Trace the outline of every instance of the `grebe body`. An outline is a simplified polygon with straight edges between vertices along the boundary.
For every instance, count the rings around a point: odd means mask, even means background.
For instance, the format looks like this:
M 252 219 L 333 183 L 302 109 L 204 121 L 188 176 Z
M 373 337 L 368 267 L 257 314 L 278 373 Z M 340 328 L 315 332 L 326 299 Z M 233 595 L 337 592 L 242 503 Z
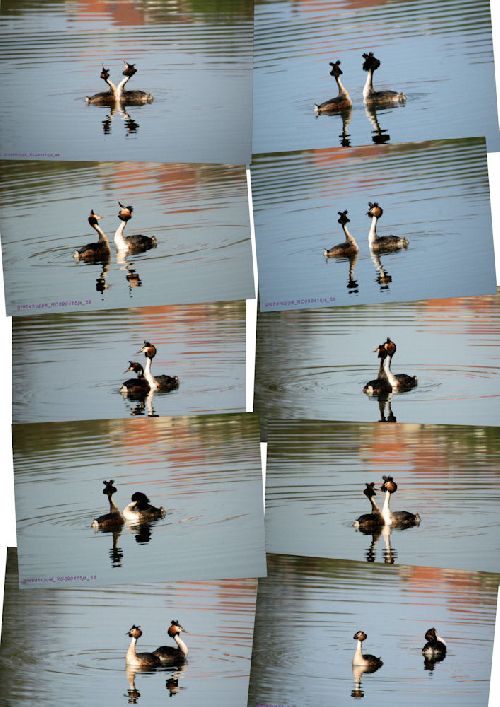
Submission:
M 367 514 L 363 514 L 354 521 L 353 526 L 358 529 L 364 532 L 370 532 L 373 530 L 378 530 L 384 523 L 384 519 L 381 511 L 374 499 L 376 494 L 375 487 L 375 482 L 366 483 L 366 487 L 363 492 L 370 502 L 372 508 L 372 512 Z
M 99 221 L 102 217 L 96 214 L 92 209 L 88 218 L 89 225 L 99 234 L 99 241 L 87 244 L 75 250 L 72 256 L 78 261 L 82 261 L 96 263 L 108 262 L 111 256 L 111 252 L 108 238 L 99 225 Z
M 369 202 L 369 208 L 367 214 L 371 219 L 369 235 L 369 246 L 372 251 L 386 253 L 408 248 L 409 242 L 407 238 L 392 235 L 388 236 L 377 236 L 377 223 L 383 212 L 382 207 L 376 202 Z
M 350 220 L 347 215 L 348 211 L 346 210 L 342 212 L 338 212 L 339 216 L 338 222 L 341 226 L 344 232 L 345 237 L 345 241 L 341 243 L 323 251 L 323 255 L 326 257 L 347 257 L 352 256 L 358 253 L 359 249 L 357 242 L 348 229 L 346 224 L 350 222 Z
M 133 372 L 137 374 L 137 378 L 132 378 L 125 381 L 120 388 L 120 392 L 125 394 L 132 399 L 135 398 L 140 398 L 148 394 L 150 390 L 150 386 L 144 375 L 144 370 L 142 365 L 137 362 L 129 361 L 129 366 L 125 372 Z
M 152 653 L 147 652 L 141 653 L 137 653 L 136 648 L 137 641 L 142 635 L 142 631 L 139 626 L 133 625 L 127 634 L 132 639 L 126 655 L 126 662 L 127 666 L 137 669 L 144 669 L 146 670 L 161 667 L 161 662 L 159 658 Z
M 91 527 L 103 530 L 110 529 L 114 529 L 123 525 L 124 520 L 119 509 L 113 501 L 112 496 L 116 493 L 117 489 L 114 485 L 114 480 L 103 481 L 104 487 L 102 493 L 108 497 L 109 507 L 109 512 L 94 519 L 91 525 Z
M 373 671 L 379 669 L 383 664 L 381 658 L 368 654 L 362 654 L 362 642 L 367 639 L 367 634 L 362 631 L 357 631 L 353 638 L 357 641 L 357 647 L 352 662 L 352 666 L 359 666 L 370 669 Z
M 387 356 L 384 361 L 384 372 L 393 392 L 406 392 L 413 389 L 418 385 L 418 377 L 407 374 L 393 374 L 390 367 L 390 358 Z
M 162 664 L 176 665 L 185 661 L 188 655 L 188 648 L 179 635 L 186 630 L 181 626 L 177 620 L 172 620 L 167 632 L 170 637 L 175 641 L 177 647 L 169 646 L 161 646 L 152 653 L 159 658 Z
M 418 513 L 415 514 L 407 511 L 392 511 L 390 508 L 390 502 L 392 494 L 396 492 L 398 487 L 392 476 L 383 476 L 383 483 L 380 490 L 385 492 L 384 503 L 382 513 L 384 520 L 384 524 L 398 528 L 408 528 L 420 525 L 421 519 Z
M 143 492 L 136 492 L 132 494 L 131 501 L 124 509 L 122 513 L 123 517 L 128 521 L 138 523 L 144 523 L 165 517 L 166 512 L 163 507 L 156 507 L 151 504 L 148 497 Z
M 363 98 L 366 105 L 377 106 L 381 107 L 400 104 L 404 104 L 406 100 L 405 93 L 390 90 L 376 91 L 373 86 L 373 78 L 374 72 L 380 67 L 381 63 L 371 52 L 363 54 L 363 70 L 367 72 L 367 77 L 363 91 Z
M 363 392 L 369 396 L 386 395 L 390 394 L 392 392 L 392 388 L 389 382 L 385 371 L 384 362 L 387 357 L 387 353 L 382 344 L 376 350 L 378 353 L 378 357 L 380 361 L 378 374 L 377 378 L 370 381 L 363 387 Z
M 155 236 L 147 236 L 142 234 L 125 236 L 124 233 L 125 226 L 132 217 L 133 210 L 133 206 L 123 206 L 119 201 L 120 209 L 118 216 L 121 222 L 114 235 L 114 242 L 116 247 L 119 252 L 136 254 L 157 247 L 157 240 Z
M 431 628 L 426 631 L 425 635 L 426 643 L 422 649 L 422 654 L 428 659 L 436 660 L 444 658 L 446 654 L 447 648 L 446 644 L 442 638 L 438 636 L 435 628 Z
M 178 376 L 171 376 L 163 374 L 156 376 L 153 375 L 151 370 L 153 358 L 156 356 L 157 350 L 155 346 L 146 340 L 139 352 L 144 354 L 146 358 L 146 365 L 144 375 L 151 388 L 160 392 L 170 392 L 179 388 L 180 382 Z
M 315 104 L 314 108 L 316 115 L 323 114 L 345 112 L 352 110 L 352 101 L 348 92 L 341 82 L 340 77 L 343 73 L 340 67 L 340 62 L 339 60 L 335 62 L 330 62 L 331 69 L 330 74 L 336 81 L 338 89 L 338 95 L 320 104 Z

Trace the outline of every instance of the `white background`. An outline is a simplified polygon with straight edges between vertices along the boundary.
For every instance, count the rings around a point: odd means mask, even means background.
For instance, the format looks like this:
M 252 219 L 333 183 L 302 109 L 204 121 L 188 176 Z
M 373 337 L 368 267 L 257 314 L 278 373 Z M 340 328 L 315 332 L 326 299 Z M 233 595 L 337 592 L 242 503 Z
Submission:
M 0 402 L 0 497 L 1 501 L 0 524 L 0 606 L 3 599 L 3 580 L 5 564 L 6 547 L 16 545 L 15 511 L 11 442 L 11 319 L 4 316 L 5 310 L 3 292 L 3 272 L 0 267 L 0 336 L 0 371 L 3 382 L 3 396 Z M 500 285 L 500 153 L 492 153 L 488 157 L 493 225 L 496 256 L 497 281 Z M 255 329 L 256 301 L 247 301 L 247 410 L 251 410 L 254 372 L 253 367 L 255 348 Z M 497 636 L 493 656 L 493 666 L 490 695 L 489 707 L 495 707 L 500 704 L 500 618 L 498 609 L 496 622 Z M 500 97 L 500 2 L 492 2 L 493 35 L 496 63 L 497 93 Z M 464 93 L 469 93 L 469 87 L 464 86 Z M 255 257 L 254 259 L 254 273 L 256 274 Z M 500 115 L 500 101 L 497 99 Z M 265 454 L 264 445 L 261 453 Z M 471 233 L 471 241 L 475 234 Z

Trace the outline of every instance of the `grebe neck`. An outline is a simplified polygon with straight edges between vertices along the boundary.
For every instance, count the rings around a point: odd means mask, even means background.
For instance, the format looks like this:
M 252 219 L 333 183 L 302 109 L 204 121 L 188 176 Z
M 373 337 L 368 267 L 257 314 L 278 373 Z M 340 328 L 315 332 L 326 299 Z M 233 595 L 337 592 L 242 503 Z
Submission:
M 187 657 L 189 651 L 187 646 L 182 639 L 181 639 L 179 634 L 174 635 L 174 641 L 175 641 L 179 650 L 184 657 Z
M 384 371 L 389 383 L 393 389 L 397 388 L 398 384 L 397 380 L 391 370 L 390 365 L 390 358 L 391 357 L 387 356 L 384 361 Z
M 343 85 L 339 77 L 336 77 L 336 81 L 338 86 L 339 96 L 344 96 L 349 98 L 349 95 L 347 90 Z
M 355 239 L 349 231 L 346 225 L 347 224 L 342 224 L 342 227 L 345 235 L 346 241 L 355 246 L 357 246 L 356 240 Z
M 113 513 L 120 513 L 120 511 L 119 509 L 114 502 L 112 498 L 112 495 L 109 495 L 108 498 L 110 508 L 110 512 Z
M 119 251 L 124 251 L 128 250 L 128 245 L 125 239 L 123 232 L 126 225 L 126 221 L 121 221 L 121 222 L 114 235 L 114 242 Z
M 358 638 L 357 645 L 354 656 L 352 661 L 354 665 L 359 665 L 364 663 L 364 660 L 362 650 L 362 642 Z
M 372 496 L 369 500 L 370 500 L 371 507 L 373 512 L 379 515 L 381 514 L 381 511 L 378 505 Z
M 382 514 L 384 521 L 385 525 L 392 526 L 392 513 L 389 506 L 390 502 L 390 498 L 391 494 L 386 490 L 385 495 L 384 502 L 382 510 Z
M 91 224 L 93 229 L 98 233 L 100 242 L 104 242 L 109 245 L 109 240 L 108 238 L 100 226 L 96 223 L 97 224 Z
M 373 82 L 373 71 L 369 70 L 367 74 L 367 78 L 363 89 L 363 98 L 365 99 L 369 97 L 374 93 Z
M 146 359 L 146 363 L 144 371 L 144 376 L 150 386 L 151 390 L 155 390 L 158 387 L 155 379 L 151 371 L 151 366 L 152 360 L 148 356 Z
M 128 76 L 127 76 L 123 78 L 118 85 L 115 90 L 115 99 L 118 103 L 122 100 L 123 96 L 123 90 L 126 84 L 130 79 L 132 77 Z
M 376 229 L 377 225 L 377 217 L 373 216 L 371 221 L 369 235 L 369 245 L 372 246 L 375 241 L 377 237 Z
M 131 640 L 126 656 L 126 662 L 131 663 L 136 662 L 137 660 L 136 644 L 137 640 L 135 637 L 132 637 Z

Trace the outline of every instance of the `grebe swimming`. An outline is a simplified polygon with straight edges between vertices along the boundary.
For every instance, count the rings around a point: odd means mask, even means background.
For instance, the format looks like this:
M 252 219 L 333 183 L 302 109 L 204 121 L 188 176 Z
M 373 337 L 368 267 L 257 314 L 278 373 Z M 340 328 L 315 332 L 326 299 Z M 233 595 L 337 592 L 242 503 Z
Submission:
M 146 367 L 144 373 L 144 375 L 152 390 L 157 390 L 161 392 L 167 392 L 175 390 L 179 388 L 179 378 L 176 376 L 163 375 L 153 376 L 151 371 L 152 361 L 157 352 L 157 348 L 148 341 L 144 341 L 144 344 L 141 348 L 138 353 L 144 353 L 146 360 Z
M 118 201 L 120 208 L 118 216 L 121 222 L 114 235 L 114 243 L 119 252 L 124 253 L 140 253 L 157 246 L 157 240 L 155 236 L 136 235 L 124 236 L 123 232 L 126 225 L 132 217 L 133 211 L 133 206 L 125 206 Z
M 376 494 L 375 487 L 375 482 L 366 483 L 366 487 L 363 492 L 370 502 L 372 510 L 372 512 L 367 514 L 363 514 L 354 521 L 353 526 L 363 531 L 371 532 L 373 530 L 378 530 L 384 523 L 384 519 L 381 511 L 374 499 Z
M 421 519 L 418 513 L 414 514 L 406 511 L 397 511 L 393 512 L 390 508 L 390 501 L 392 494 L 396 492 L 398 487 L 392 476 L 383 476 L 383 483 L 381 487 L 381 491 L 385 491 L 385 496 L 382 511 L 382 515 L 384 519 L 384 523 L 389 526 L 403 528 L 411 527 L 420 525 Z
M 117 492 L 113 479 L 109 481 L 103 481 L 104 487 L 102 493 L 108 497 L 109 507 L 109 512 L 94 519 L 90 527 L 92 527 L 104 530 L 107 529 L 114 529 L 124 524 L 124 520 L 119 509 L 112 500 L 112 496 Z
M 150 386 L 144 375 L 144 370 L 142 365 L 137 362 L 129 361 L 129 366 L 125 372 L 135 372 L 138 377 L 125 380 L 120 389 L 120 392 L 131 398 L 141 398 L 148 394 L 150 390 Z
M 426 643 L 422 649 L 422 654 L 427 659 L 434 661 L 441 660 L 445 657 L 447 649 L 446 644 L 442 638 L 438 636 L 435 628 L 431 628 L 426 631 L 425 635 Z
M 408 374 L 393 374 L 390 367 L 390 357 L 386 356 L 385 360 L 383 361 L 384 373 L 393 392 L 406 392 L 417 386 L 418 380 L 416 376 L 412 376 Z
M 100 76 L 109 87 L 108 91 L 98 93 L 92 96 L 86 96 L 86 104 L 102 106 L 131 105 L 140 105 L 150 103 L 154 100 L 151 94 L 140 90 L 124 91 L 124 88 L 127 83 L 137 72 L 135 65 L 125 62 L 125 66 L 123 72 L 124 80 L 123 78 L 117 86 L 110 79 L 110 73 L 108 68 L 103 67 Z
M 362 654 L 362 643 L 367 639 L 367 634 L 362 631 L 355 632 L 354 638 L 357 642 L 357 647 L 352 662 L 352 666 L 362 666 L 375 671 L 383 665 L 381 658 L 368 654 Z
M 149 498 L 143 492 L 134 492 L 131 497 L 131 502 L 124 509 L 122 515 L 128 521 L 136 523 L 144 523 L 165 517 L 166 513 L 165 509 L 162 507 L 157 508 L 150 504 Z
M 315 104 L 314 109 L 316 115 L 323 113 L 333 113 L 345 111 L 350 111 L 352 107 L 352 101 L 348 92 L 341 82 L 340 77 L 343 73 L 339 66 L 341 62 L 338 60 L 335 62 L 330 62 L 331 69 L 330 74 L 336 81 L 338 88 L 338 95 L 320 104 Z
M 380 60 L 375 57 L 372 52 L 363 54 L 364 63 L 362 67 L 368 74 L 366 82 L 363 91 L 364 102 L 368 104 L 381 106 L 386 105 L 403 104 L 406 100 L 405 93 L 388 90 L 382 91 L 375 91 L 373 85 L 373 73 L 379 68 L 381 64 Z
M 136 646 L 137 641 L 142 635 L 142 629 L 138 626 L 132 625 L 131 629 L 126 634 L 132 639 L 126 655 L 126 665 L 133 668 L 153 669 L 161 666 L 161 660 L 151 652 L 137 653 Z
M 392 391 L 392 387 L 389 382 L 385 369 L 385 361 L 388 355 L 383 345 L 379 345 L 375 351 L 377 351 L 380 362 L 379 366 L 378 377 L 368 382 L 363 388 L 364 393 L 371 396 L 382 395 L 389 395 Z
M 91 211 L 88 220 L 89 225 L 99 234 L 99 242 L 89 243 L 75 250 L 72 256 L 77 260 L 96 263 L 99 262 L 107 262 L 110 258 L 111 252 L 108 238 L 99 225 L 99 221 L 102 217 L 98 215 L 92 210 Z
M 408 238 L 396 236 L 383 236 L 379 237 L 376 232 L 378 219 L 382 217 L 383 211 L 382 207 L 376 202 L 369 202 L 369 209 L 366 214 L 371 218 L 371 222 L 369 234 L 369 246 L 371 250 L 388 252 L 407 248 L 409 244 Z
M 188 648 L 180 636 L 181 632 L 185 632 L 185 630 L 177 620 L 172 620 L 170 625 L 167 630 L 168 635 L 175 641 L 177 647 L 169 646 L 161 646 L 152 653 L 159 658 L 163 664 L 173 664 L 175 665 L 185 661 L 188 655 Z
M 350 220 L 347 215 L 349 211 L 345 210 L 346 211 L 338 212 L 339 216 L 338 222 L 341 226 L 344 232 L 345 237 L 345 241 L 328 249 L 324 249 L 323 254 L 326 257 L 336 257 L 341 256 L 348 257 L 357 254 L 359 250 L 357 242 L 348 229 L 346 224 L 350 222 Z

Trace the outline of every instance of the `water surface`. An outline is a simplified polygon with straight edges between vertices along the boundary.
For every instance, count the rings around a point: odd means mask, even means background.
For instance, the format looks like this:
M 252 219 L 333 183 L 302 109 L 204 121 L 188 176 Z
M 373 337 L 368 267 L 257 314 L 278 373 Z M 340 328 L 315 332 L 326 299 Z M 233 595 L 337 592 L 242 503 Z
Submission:
M 448 424 L 500 425 L 499 403 L 500 387 L 500 292 L 493 296 L 433 300 L 342 308 L 329 308 L 263 313 L 259 314 L 257 337 L 256 406 L 264 420 L 275 417 L 312 418 L 350 421 L 390 421 Z M 398 349 L 392 363 L 392 372 L 418 376 L 418 386 L 409 392 L 395 394 L 387 401 L 370 398 L 362 392 L 363 386 L 378 375 L 378 361 L 373 349 L 388 336 L 397 343 Z
M 446 704 L 468 707 L 474 705 L 486 707 L 488 699 L 499 575 L 410 566 L 395 568 L 322 558 L 300 558 L 287 555 L 268 555 L 269 576 L 259 581 L 249 706 L 255 707 L 257 702 L 310 707 L 329 705 L 347 705 L 364 696 L 367 704 L 398 707 L 402 704 L 436 707 Z M 353 675 L 351 663 L 355 648 L 354 633 L 361 628 L 368 634 L 363 652 L 382 657 L 384 665 L 374 674 Z M 448 644 L 447 657 L 431 670 L 425 667 L 421 653 L 425 631 L 433 625 Z
M 250 414 L 202 417 L 180 417 L 151 420 L 110 420 L 72 423 L 15 425 L 13 435 L 18 543 L 21 581 L 25 587 L 80 585 L 88 586 L 142 581 L 189 580 L 257 576 L 265 571 L 261 473 L 257 418 Z M 117 492 L 113 499 L 122 510 L 136 491 L 145 492 L 154 506 L 166 508 L 166 516 L 148 525 L 134 526 L 126 524 L 117 533 L 101 532 L 90 528 L 93 518 L 109 511 L 106 499 L 102 492 L 104 479 L 113 479 Z
M 38 589 L 36 593 L 19 590 L 16 549 L 9 547 L 8 552 L 0 659 L 0 672 L 3 690 L 9 695 L 8 704 L 21 707 L 35 704 L 50 707 L 61 703 L 61 694 L 69 707 L 87 707 L 90 700 L 97 707 L 133 704 L 150 707 L 167 704 L 171 696 L 187 707 L 202 705 L 241 707 L 246 706 L 255 608 L 256 581 L 251 579 L 161 584 L 142 583 L 112 588 L 58 589 Z M 143 635 L 138 645 L 146 652 L 171 642 L 164 631 L 173 618 L 178 619 L 190 634 L 184 634 L 189 650 L 188 662 L 180 668 L 133 674 L 125 670 L 125 656 L 129 640 L 125 634 L 133 623 L 142 625 Z
M 107 163 L 91 162 L 3 161 L 0 172 L 0 193 L 2 200 L 0 215 L 7 313 L 19 315 L 46 312 L 243 299 L 254 296 L 246 177 L 244 168 L 218 165 L 169 164 L 121 162 Z M 118 256 L 112 238 L 120 222 L 117 217 L 119 200 L 134 207 L 133 217 L 125 229 L 125 234 L 141 234 L 157 237 L 157 247 L 137 255 Z M 87 224 L 91 209 L 103 217 L 99 224 L 110 240 L 111 255 L 108 263 L 96 264 L 74 261 L 73 252 L 85 244 L 98 241 L 98 234 Z
M 494 293 L 496 286 L 486 153 L 484 139 L 463 139 L 347 150 L 329 149 L 255 156 L 252 175 L 261 311 L 267 311 L 309 307 L 358 304 Z M 368 202 L 379 202 L 385 211 L 376 226 L 378 236 L 395 235 L 408 238 L 409 248 L 384 255 L 372 254 L 367 243 L 371 219 L 367 217 Z M 345 240 L 337 214 L 348 209 L 349 227 L 359 246 L 358 258 L 324 258 L 323 250 Z
M 148 307 L 62 314 L 48 314 L 14 318 L 13 329 L 13 419 L 17 422 L 27 422 L 126 417 L 132 415 L 158 415 L 203 414 L 217 412 L 237 412 L 245 410 L 245 301 L 182 306 Z M 145 355 L 137 353 L 145 340 L 154 342 L 158 352 L 152 364 L 153 374 L 177 375 L 180 381 L 179 389 L 169 393 L 155 392 L 139 403 L 121 395 L 119 391 L 123 381 L 136 376 L 126 371 L 130 360 L 145 363 Z
M 489 152 L 500 149 L 491 30 L 490 2 L 485 0 L 376 0 L 367 3 L 356 0 L 307 0 L 257 0 L 255 15 L 254 146 L 254 153 L 345 145 L 359 146 L 378 141 L 406 142 L 439 138 L 485 135 Z M 404 92 L 407 96 L 406 105 L 366 113 L 361 92 L 367 75 L 362 69 L 362 53 L 373 51 L 383 64 L 375 74 L 374 84 L 377 90 L 391 89 Z M 339 115 L 314 117 L 313 106 L 337 95 L 336 83 L 329 75 L 329 62 L 341 60 L 343 73 L 342 79 L 351 96 L 353 108 L 344 125 Z
M 212 0 L 209 4 L 194 0 L 146 1 L 124 0 L 95 3 L 59 0 L 43 3 L 27 0 L 13 1 L 2 2 L 0 21 L 3 98 L 1 111 L 0 156 L 8 158 L 82 160 L 148 160 L 166 162 L 203 162 L 242 164 L 249 162 L 251 147 L 253 3 L 249 0 Z M 136 107 L 128 106 L 125 114 L 85 103 L 85 97 L 108 89 L 99 76 L 103 65 L 109 68 L 114 84 L 122 78 L 123 60 L 136 64 L 138 71 L 126 88 L 147 91 L 154 96 L 154 103 Z
M 266 478 L 266 546 L 270 552 L 360 560 L 370 562 L 400 563 L 500 572 L 500 430 L 496 428 L 457 426 L 437 426 L 357 424 L 294 420 L 269 422 L 268 456 Z M 370 511 L 370 505 L 363 493 L 366 483 L 375 482 L 377 505 L 382 508 L 385 493 L 380 490 L 383 475 L 392 475 L 399 487 L 391 499 L 391 510 L 406 510 L 420 515 L 420 526 L 366 535 L 352 527 L 353 520 Z

